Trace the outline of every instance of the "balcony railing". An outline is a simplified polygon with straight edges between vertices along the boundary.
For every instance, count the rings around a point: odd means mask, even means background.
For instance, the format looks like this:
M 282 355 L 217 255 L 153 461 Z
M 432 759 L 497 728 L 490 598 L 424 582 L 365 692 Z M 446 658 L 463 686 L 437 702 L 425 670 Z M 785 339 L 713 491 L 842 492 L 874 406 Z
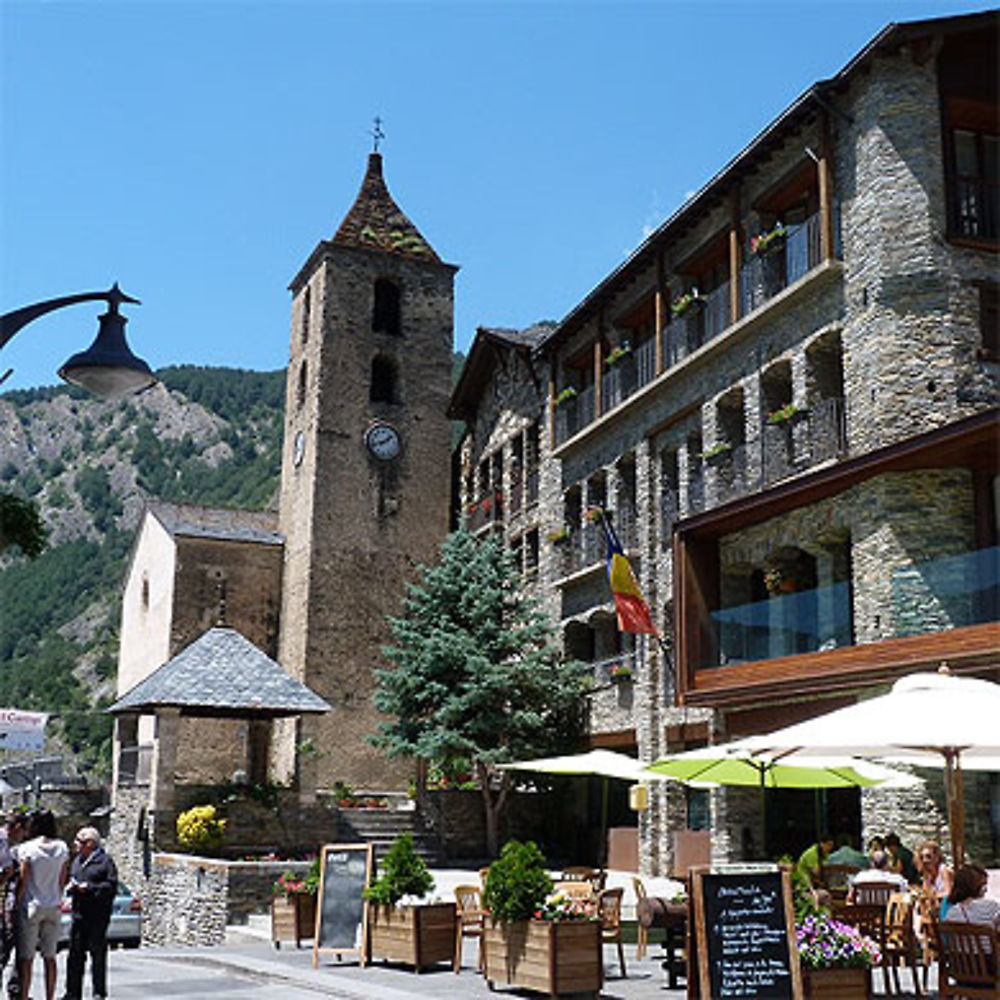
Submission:
M 502 493 L 497 490 L 488 493 L 466 506 L 467 527 L 469 531 L 474 532 L 494 523 L 502 521 L 503 514 Z
M 822 263 L 822 214 L 816 213 L 797 226 L 788 227 L 785 239 L 764 255 L 748 258 L 738 276 L 741 318 L 755 310 Z M 660 333 L 664 371 L 674 367 L 703 345 L 722 334 L 732 325 L 730 281 L 726 281 L 678 317 L 673 317 Z M 601 416 L 627 400 L 639 388 L 655 378 L 655 340 L 649 339 L 636 347 L 634 351 L 601 377 Z M 575 399 L 556 408 L 554 418 L 555 445 L 559 446 L 595 420 L 594 388 L 580 391 Z M 833 203 L 834 255 L 840 255 L 839 206 Z M 989 216 L 995 234 L 997 213 L 994 205 Z M 978 212 L 985 218 L 986 208 Z
M 811 460 L 815 463 L 844 454 L 847 448 L 846 426 L 844 400 L 842 397 L 830 397 L 814 401 L 809 407 L 808 416 Z
M 710 613 L 717 655 L 714 663 L 703 664 L 709 666 L 767 659 L 852 645 L 853 639 L 850 586 L 846 581 L 829 586 L 774 596 L 767 600 L 725 608 Z
M 778 424 L 764 424 L 762 429 L 761 446 L 763 479 L 765 484 L 770 484 L 794 474 L 795 469 L 792 427 L 790 422 L 785 421 Z
M 148 784 L 151 773 L 153 744 L 143 744 L 121 747 L 118 759 L 118 775 L 119 783 L 125 785 Z
M 955 180 L 954 185 L 954 207 L 955 221 L 958 235 L 982 239 L 997 239 L 1000 234 L 1000 184 L 983 180 Z
M 523 505 L 523 490 L 524 484 L 519 473 L 511 477 L 508 499 L 508 512 L 510 516 L 514 516 L 520 513 Z
M 845 581 L 826 586 L 773 596 L 767 600 L 732 606 L 710 612 L 708 618 L 709 637 L 701 668 L 824 651 L 855 644 L 851 584 Z M 1000 547 L 990 547 L 888 570 L 889 596 L 883 610 L 891 617 L 892 637 L 923 635 L 997 621 L 1000 616 Z
M 539 494 L 539 471 L 537 467 L 528 470 L 526 481 L 526 502 L 529 507 L 537 503 Z
M 892 572 L 890 604 L 894 631 L 897 636 L 919 635 L 965 626 L 995 621 L 1000 617 L 1000 548 L 992 547 L 916 564 Z
M 751 256 L 741 269 L 741 311 L 746 314 L 758 308 L 820 263 L 822 259 L 821 216 L 817 213 L 798 226 L 789 228 L 786 238 L 763 254 Z
M 595 682 L 600 686 L 637 679 L 639 667 L 639 658 L 634 651 L 627 651 L 608 658 L 593 662 L 591 666 Z
M 729 451 L 712 460 L 717 472 L 716 480 L 717 490 L 717 502 L 721 504 L 744 494 L 750 489 L 747 468 L 747 456 L 745 443 L 731 447 Z
M 569 575 L 590 567 L 603 560 L 605 543 L 603 530 L 600 525 L 587 523 L 571 534 L 569 538 L 560 545 L 561 552 L 560 565 L 563 575 Z

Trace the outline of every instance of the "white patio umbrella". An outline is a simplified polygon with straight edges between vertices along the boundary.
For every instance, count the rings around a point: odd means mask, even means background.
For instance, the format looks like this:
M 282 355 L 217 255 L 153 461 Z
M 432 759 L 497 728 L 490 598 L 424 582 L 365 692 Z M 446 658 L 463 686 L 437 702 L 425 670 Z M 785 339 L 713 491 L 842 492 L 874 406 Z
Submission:
M 989 765 L 989 758 L 1000 757 L 1000 685 L 981 679 L 953 676 L 945 667 L 937 673 L 919 673 L 904 677 L 894 683 L 890 692 L 762 736 L 749 738 L 745 743 L 753 752 L 780 758 L 793 752 L 799 757 L 836 754 L 881 758 L 898 758 L 920 766 L 945 768 L 945 784 L 953 854 L 956 864 L 964 863 L 964 810 L 961 766 Z
M 601 831 L 600 853 L 602 866 L 605 861 L 608 802 L 608 779 L 617 779 L 637 783 L 650 780 L 677 780 L 664 775 L 653 774 L 639 761 L 626 755 L 603 749 L 594 749 L 581 753 L 513 762 L 499 765 L 500 769 L 562 775 L 596 776 L 602 778 Z

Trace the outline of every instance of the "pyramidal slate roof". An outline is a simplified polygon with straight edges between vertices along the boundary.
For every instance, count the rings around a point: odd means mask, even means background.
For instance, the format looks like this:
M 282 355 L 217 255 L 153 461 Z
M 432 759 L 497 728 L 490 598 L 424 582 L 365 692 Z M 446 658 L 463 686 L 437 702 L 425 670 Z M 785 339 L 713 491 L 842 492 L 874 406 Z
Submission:
M 107 710 L 112 714 L 152 710 L 158 707 L 179 707 L 185 715 L 274 717 L 330 711 L 331 706 L 304 685 L 290 676 L 282 667 L 237 631 L 229 627 L 219 626 L 210 629 L 126 693 Z
M 333 244 L 369 248 L 440 263 L 438 255 L 392 198 L 383 179 L 381 153 L 369 153 L 367 170 L 357 197 L 333 238 Z

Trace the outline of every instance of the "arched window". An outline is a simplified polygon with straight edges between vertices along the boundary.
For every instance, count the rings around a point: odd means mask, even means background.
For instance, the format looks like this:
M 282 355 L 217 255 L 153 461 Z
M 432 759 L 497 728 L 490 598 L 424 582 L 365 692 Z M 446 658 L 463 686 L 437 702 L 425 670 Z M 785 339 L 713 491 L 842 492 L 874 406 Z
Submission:
M 304 290 L 301 323 L 301 341 L 303 345 L 307 343 L 309 335 L 309 329 L 311 321 L 311 289 L 308 285 Z
M 298 377 L 297 396 L 296 398 L 297 406 L 301 407 L 305 401 L 307 381 L 307 364 L 304 359 L 300 365 Z
M 397 393 L 397 375 L 396 366 L 393 360 L 383 355 L 377 355 L 372 359 L 370 389 L 370 402 L 394 403 L 398 402 Z
M 372 318 L 372 331 L 394 335 L 400 335 L 400 289 L 395 283 L 387 279 L 380 278 L 375 281 L 374 288 L 374 302 Z

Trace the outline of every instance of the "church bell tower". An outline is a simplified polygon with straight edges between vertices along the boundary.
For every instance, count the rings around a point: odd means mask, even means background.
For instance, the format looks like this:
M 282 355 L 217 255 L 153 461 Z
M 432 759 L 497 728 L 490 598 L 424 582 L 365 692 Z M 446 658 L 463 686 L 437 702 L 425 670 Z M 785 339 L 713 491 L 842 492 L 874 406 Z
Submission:
M 444 263 L 391 197 L 383 179 L 381 154 L 371 153 L 359 195 L 332 239 L 320 242 L 289 286 L 293 295 L 280 502 L 280 528 L 285 540 L 278 662 L 333 706 L 326 716 L 279 723 L 274 744 L 274 773 L 288 777 L 296 772 L 304 795 L 339 781 L 369 789 L 401 787 L 409 776 L 400 763 L 388 761 L 367 742 L 379 719 L 372 703 L 375 668 L 385 664 L 380 648 L 391 638 L 385 616 L 401 612 L 407 583 L 415 579 L 418 565 L 433 562 L 448 529 L 450 429 L 446 414 L 451 382 L 454 266 Z

